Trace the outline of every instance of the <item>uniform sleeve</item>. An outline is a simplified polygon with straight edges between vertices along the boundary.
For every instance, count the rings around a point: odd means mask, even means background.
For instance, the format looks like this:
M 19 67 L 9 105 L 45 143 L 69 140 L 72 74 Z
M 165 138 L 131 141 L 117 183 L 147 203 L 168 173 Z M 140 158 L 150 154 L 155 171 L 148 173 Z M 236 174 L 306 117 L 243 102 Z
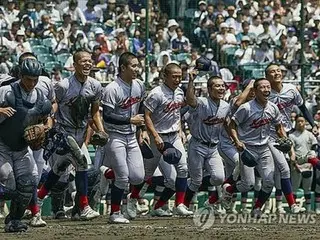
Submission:
M 160 105 L 161 101 L 160 94 L 158 94 L 155 92 L 151 92 L 147 97 L 144 102 L 145 107 L 151 112 L 152 112 Z
M 302 103 L 304 102 L 302 97 L 299 91 L 297 90 L 299 89 L 294 88 L 294 95 L 295 93 L 294 100 L 294 104 L 298 106 L 298 107 L 304 104 Z
M 67 91 L 67 88 L 65 87 L 64 80 L 62 82 L 58 82 L 58 83 L 54 85 L 54 90 L 57 102 L 58 103 L 62 101 Z
M 311 141 L 311 145 L 317 145 L 318 143 L 318 141 L 316 137 L 310 132 L 309 134 L 310 136 Z
M 101 100 L 102 96 L 102 90 L 103 92 L 101 84 L 98 82 L 96 82 L 94 87 L 95 89 L 95 95 L 93 99 L 92 98 L 92 102 L 99 102 Z
M 232 121 L 233 119 L 237 125 L 241 125 L 244 121 L 245 123 L 246 117 L 248 114 L 249 113 L 245 106 L 246 105 L 241 105 L 238 109 L 234 114 L 232 117 Z
M 50 81 L 50 83 L 48 83 L 48 99 L 52 102 L 56 99 L 56 95 L 54 89 L 53 83 Z
M 104 90 L 102 94 L 101 102 L 103 106 L 104 105 L 107 106 L 113 109 L 115 109 L 116 103 L 117 105 L 116 94 L 116 89 L 111 87 L 107 87 L 111 85 L 108 85 Z
M 7 92 L 11 90 L 8 87 L 12 88 L 9 86 L 4 86 L 6 87 L 1 87 L 0 90 L 0 107 L 7 107 L 8 105 L 7 100 L 6 102 L 6 97 L 5 97 Z
M 273 124 L 277 125 L 282 123 L 282 116 L 279 109 L 275 104 L 274 106 L 274 111 L 275 115 L 273 120 Z

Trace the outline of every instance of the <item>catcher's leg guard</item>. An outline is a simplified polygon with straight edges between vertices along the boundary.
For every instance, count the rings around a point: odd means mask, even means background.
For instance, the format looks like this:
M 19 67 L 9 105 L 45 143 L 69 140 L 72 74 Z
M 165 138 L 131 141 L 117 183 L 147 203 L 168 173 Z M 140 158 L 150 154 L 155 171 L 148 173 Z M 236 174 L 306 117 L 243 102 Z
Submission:
M 36 187 L 37 183 L 37 178 L 33 176 L 25 175 L 21 175 L 23 176 L 19 176 L 16 180 L 16 191 L 15 195 L 17 195 L 12 199 L 10 207 L 10 219 L 13 220 L 20 220 L 23 216 L 26 209 L 31 199 L 33 193 L 33 189 Z
M 54 217 L 54 218 L 58 219 L 61 218 L 65 218 L 64 205 L 65 194 L 66 190 L 68 187 L 68 183 L 62 182 L 59 181 L 58 183 L 54 185 L 54 186 L 51 190 L 51 200 L 52 210 Z

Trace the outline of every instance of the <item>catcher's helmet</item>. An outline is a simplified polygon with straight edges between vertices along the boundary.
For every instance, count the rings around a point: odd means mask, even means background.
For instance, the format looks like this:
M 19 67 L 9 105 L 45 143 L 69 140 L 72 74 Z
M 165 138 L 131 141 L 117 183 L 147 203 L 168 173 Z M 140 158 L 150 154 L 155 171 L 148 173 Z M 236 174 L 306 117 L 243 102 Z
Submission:
M 20 67 L 20 71 L 21 75 L 32 76 L 36 77 L 41 75 L 42 71 L 42 67 L 39 61 L 35 59 L 28 58 L 24 60 L 23 61 Z

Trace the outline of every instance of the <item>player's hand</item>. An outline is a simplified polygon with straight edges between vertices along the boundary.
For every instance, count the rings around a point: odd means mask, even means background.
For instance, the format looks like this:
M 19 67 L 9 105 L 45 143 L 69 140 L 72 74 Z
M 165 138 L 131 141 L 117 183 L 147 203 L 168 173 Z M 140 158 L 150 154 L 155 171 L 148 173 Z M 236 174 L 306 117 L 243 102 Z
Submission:
M 148 134 L 147 131 L 140 131 L 139 138 L 138 143 L 139 141 L 140 146 L 142 144 L 144 140 L 149 144 L 150 144 L 150 139 Z
M 0 116 L 11 117 L 15 114 L 16 110 L 10 107 L 5 107 L 7 108 L 0 108 Z
M 145 124 L 145 122 L 143 114 L 138 114 L 136 115 L 132 117 L 131 116 L 130 123 L 135 125 L 137 126 L 141 126 Z
M 198 70 L 195 69 L 189 72 L 188 70 L 189 77 L 189 81 L 194 81 L 198 73 Z
M 319 131 L 317 125 L 315 125 L 312 129 L 312 133 L 316 136 L 320 135 L 319 134 Z
M 155 143 L 157 147 L 158 150 L 162 150 L 164 147 L 164 143 L 161 137 L 159 136 L 158 135 L 155 139 Z
M 244 150 L 245 146 L 240 140 L 239 142 L 235 142 L 235 146 L 239 152 L 242 152 Z

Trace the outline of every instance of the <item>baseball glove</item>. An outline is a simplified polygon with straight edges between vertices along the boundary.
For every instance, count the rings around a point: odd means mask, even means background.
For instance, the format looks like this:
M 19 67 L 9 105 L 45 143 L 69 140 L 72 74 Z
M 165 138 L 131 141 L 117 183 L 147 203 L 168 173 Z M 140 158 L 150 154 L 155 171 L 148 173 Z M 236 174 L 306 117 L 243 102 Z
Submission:
M 108 134 L 104 132 L 97 132 L 93 134 L 90 140 L 90 143 L 93 145 L 103 146 L 107 143 L 108 139 Z
M 24 131 L 24 138 L 28 145 L 32 150 L 37 150 L 41 149 L 44 143 L 46 138 L 46 134 L 48 130 L 48 129 L 45 125 L 41 124 L 36 124 L 38 125 L 32 125 L 27 127 Z
M 291 140 L 289 138 L 285 137 L 284 138 L 280 138 L 276 140 L 276 144 L 273 146 L 284 153 L 286 153 L 290 152 L 291 148 L 293 144 Z

